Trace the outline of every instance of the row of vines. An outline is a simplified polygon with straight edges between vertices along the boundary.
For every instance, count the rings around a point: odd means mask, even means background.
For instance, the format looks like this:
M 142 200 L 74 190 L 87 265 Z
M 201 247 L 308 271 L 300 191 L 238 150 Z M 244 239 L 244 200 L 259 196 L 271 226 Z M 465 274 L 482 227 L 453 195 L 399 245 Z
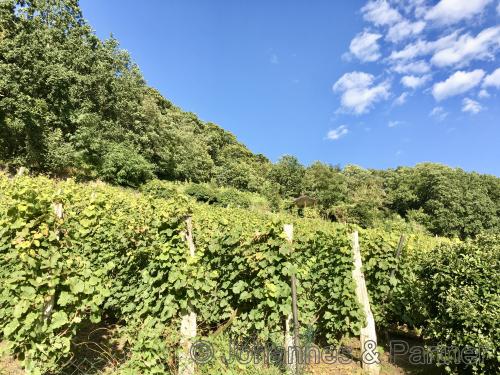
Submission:
M 315 333 L 315 340 L 320 343 L 336 343 L 343 337 L 356 334 L 364 323 L 364 317 L 356 301 L 352 276 L 352 257 L 349 233 L 353 228 L 322 221 L 203 205 L 178 193 L 140 193 L 96 183 L 77 184 L 70 180 L 58 182 L 42 177 L 33 178 L 0 176 L 0 325 L 2 340 L 8 343 L 10 352 L 20 358 L 31 375 L 56 372 L 73 352 L 73 339 L 85 325 L 112 318 L 136 333 L 128 344 L 128 359 L 119 371 L 125 374 L 163 374 L 173 370 L 165 359 L 170 350 L 165 337 L 168 327 L 178 327 L 179 320 L 189 307 L 197 313 L 200 334 L 207 335 L 224 329 L 241 337 L 255 335 L 262 341 L 282 343 L 284 320 L 291 308 L 289 279 L 292 272 L 297 275 L 301 330 Z M 413 327 L 423 327 L 428 338 L 444 344 L 484 346 L 490 348 L 482 372 L 499 365 L 498 353 L 494 345 L 498 339 L 498 236 L 485 236 L 475 242 L 457 243 L 412 232 L 406 233 L 407 240 L 401 257 L 394 256 L 400 233 L 369 229 L 359 232 L 368 288 L 378 327 L 386 327 L 393 323 L 405 323 Z M 193 220 L 196 257 L 190 257 L 185 240 L 185 218 L 189 215 Z M 283 223 L 293 223 L 295 230 L 293 246 L 287 243 L 283 231 Z M 63 215 L 55 215 L 54 207 L 63 207 Z M 458 297 L 467 303 L 453 304 Z

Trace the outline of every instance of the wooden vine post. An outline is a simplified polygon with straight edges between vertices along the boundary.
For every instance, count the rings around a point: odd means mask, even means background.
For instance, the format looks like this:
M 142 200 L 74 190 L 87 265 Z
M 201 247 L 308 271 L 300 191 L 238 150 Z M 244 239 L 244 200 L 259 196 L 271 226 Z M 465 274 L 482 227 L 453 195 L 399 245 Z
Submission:
M 352 246 L 354 258 L 354 267 L 352 274 L 356 287 L 356 296 L 359 303 L 362 307 L 367 322 L 366 326 L 362 327 L 360 332 L 361 352 L 362 368 L 368 375 L 378 375 L 380 372 L 380 363 L 377 352 L 377 339 L 374 318 L 371 311 L 365 279 L 362 270 L 362 263 L 359 242 L 358 233 L 356 230 L 352 235 Z
M 55 296 L 56 292 L 55 289 L 49 294 L 45 298 L 43 310 L 43 320 L 47 323 L 50 319 L 54 308 L 55 302 Z M 61 220 L 63 217 L 63 207 L 62 203 L 53 203 L 52 207 L 57 221 Z M 58 241 L 60 239 L 60 232 L 58 228 L 59 224 L 57 222 L 55 232 Z
M 285 323 L 285 356 L 284 356 L 286 364 L 290 372 L 294 374 L 298 373 L 299 364 L 298 363 L 300 353 L 299 334 L 298 309 L 297 304 L 297 299 L 296 278 L 295 273 L 291 273 L 291 280 L 292 304 L 292 314 L 289 314 Z M 287 241 L 292 245 L 293 239 L 293 224 L 284 224 L 284 231 Z M 292 320 L 293 316 L 293 340 L 291 330 Z
M 197 316 L 188 302 L 188 307 L 186 313 L 181 317 L 180 338 L 179 368 L 178 373 L 180 375 L 194 375 L 196 370 L 194 359 L 191 356 L 191 347 L 193 343 L 193 339 L 196 337 L 197 331 Z M 189 215 L 185 220 L 187 228 L 185 234 L 185 238 L 188 245 L 190 257 L 194 257 L 196 252 L 193 238 L 192 219 Z
M 391 280 L 395 275 L 395 273 L 397 269 L 397 262 L 399 259 L 404 245 L 405 239 L 405 235 L 401 235 L 399 241 L 397 248 L 395 257 L 396 263 L 396 267 L 393 269 L 392 270 L 390 276 Z

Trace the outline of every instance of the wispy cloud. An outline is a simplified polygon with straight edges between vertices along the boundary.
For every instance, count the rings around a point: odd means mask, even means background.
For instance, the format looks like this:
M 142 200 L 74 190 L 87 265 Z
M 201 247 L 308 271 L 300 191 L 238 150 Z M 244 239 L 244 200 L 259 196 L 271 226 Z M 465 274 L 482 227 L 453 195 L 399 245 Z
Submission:
M 374 1 L 369 1 L 361 10 L 363 14 L 364 19 L 377 25 L 390 25 L 395 23 L 401 20 L 402 18 L 399 12 L 395 9 L 391 7 L 389 3 L 385 0 L 376 0 Z
M 409 95 L 408 92 L 404 92 L 396 98 L 393 103 L 393 105 L 398 106 L 405 104 L 408 96 Z
M 417 74 L 423 74 L 429 72 L 431 68 L 429 64 L 422 60 L 417 61 L 391 63 L 391 69 L 396 72 L 402 74 L 406 74 L 410 73 Z
M 342 137 L 346 135 L 349 131 L 347 126 L 345 125 L 341 125 L 335 129 L 331 130 L 328 131 L 326 138 L 330 140 L 337 140 Z
M 482 105 L 478 102 L 469 98 L 464 98 L 462 102 L 462 111 L 464 112 L 468 112 L 472 114 L 476 114 L 483 110 L 483 109 Z
M 482 69 L 475 69 L 477 70 L 466 72 L 468 71 L 457 71 L 444 81 L 436 83 L 433 87 L 432 91 L 433 95 L 436 100 L 440 101 L 449 97 L 452 96 L 465 93 L 479 84 L 483 78 L 485 73 Z
M 279 60 L 277 55 L 276 53 L 272 53 L 270 57 L 270 63 L 273 64 L 279 64 Z
M 373 75 L 367 73 L 354 71 L 354 72 L 344 74 L 333 86 L 333 91 L 341 93 L 341 104 L 343 109 L 356 114 L 360 114 L 368 112 L 372 105 L 376 102 L 382 100 L 387 99 L 389 95 L 390 85 L 386 80 L 377 84 L 374 83 L 375 79 Z
M 432 41 L 423 40 L 419 40 L 413 43 L 407 44 L 403 49 L 396 51 L 392 51 L 389 57 L 390 60 L 409 61 L 416 58 L 431 54 L 447 47 L 452 43 L 455 42 L 458 36 L 458 32 L 456 31 L 444 36 L 443 36 L 436 40 Z
M 473 60 L 493 60 L 496 52 L 500 47 L 500 26 L 485 28 L 474 37 L 469 34 L 462 35 L 445 47 L 436 51 L 430 61 L 438 67 L 455 66 L 461 66 L 469 64 Z
M 441 24 L 453 24 L 463 20 L 469 19 L 481 13 L 484 9 L 493 0 L 442 0 L 429 10 L 425 15 L 425 19 Z
M 403 121 L 395 120 L 393 121 L 389 121 L 388 126 L 389 127 L 391 128 L 399 126 L 405 123 Z
M 495 71 L 485 77 L 483 84 L 483 87 L 491 87 L 500 88 L 500 68 L 497 68 Z
M 399 42 L 411 36 L 414 36 L 419 34 L 425 29 L 426 23 L 422 21 L 411 22 L 405 19 L 401 21 L 390 27 L 386 37 L 386 39 L 392 42 Z
M 489 98 L 490 96 L 490 95 L 487 90 L 483 89 L 481 89 L 478 94 L 478 97 L 481 98 Z
M 440 106 L 438 106 L 432 109 L 432 110 L 429 114 L 429 116 L 434 118 L 440 121 L 442 121 L 448 116 L 448 112 L 446 112 L 444 108 Z
M 372 33 L 364 31 L 364 32 L 357 34 L 353 39 L 350 44 L 350 54 L 356 57 L 360 60 L 364 62 L 370 62 L 375 61 L 379 59 L 381 55 L 379 49 L 378 40 L 383 36 L 380 34 Z
M 424 85 L 430 79 L 430 75 L 418 76 L 409 75 L 407 76 L 403 76 L 401 79 L 401 83 L 405 86 L 409 88 L 415 89 L 420 87 Z

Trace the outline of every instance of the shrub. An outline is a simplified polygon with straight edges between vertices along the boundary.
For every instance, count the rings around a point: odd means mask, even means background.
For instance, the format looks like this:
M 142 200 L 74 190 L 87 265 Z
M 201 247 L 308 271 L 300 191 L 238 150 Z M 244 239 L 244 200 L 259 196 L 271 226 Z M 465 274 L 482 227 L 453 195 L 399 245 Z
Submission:
M 152 196 L 156 198 L 167 199 L 172 198 L 180 194 L 180 190 L 179 185 L 172 182 L 159 180 L 158 179 L 154 179 L 140 186 L 139 190 L 144 193 Z
M 153 178 L 154 176 L 154 167 L 141 155 L 132 148 L 122 144 L 112 144 L 108 147 L 108 151 L 105 155 L 100 171 L 100 177 L 108 182 L 120 185 L 135 187 Z
M 184 193 L 196 199 L 197 201 L 211 204 L 217 202 L 217 193 L 215 189 L 209 185 L 205 184 L 196 184 L 194 183 L 189 185 L 184 189 Z
M 217 200 L 217 204 L 224 207 L 230 207 L 249 208 L 251 204 L 250 200 L 246 194 L 237 190 L 233 188 L 225 188 L 227 189 L 222 189 L 216 194 Z
M 500 365 L 499 353 L 497 348 L 500 341 L 500 330 L 498 324 L 500 320 L 500 280 L 499 276 L 500 268 L 500 234 L 482 234 L 476 239 L 454 244 L 446 244 L 438 247 L 431 257 L 426 259 L 421 276 L 424 281 L 426 302 L 429 313 L 428 321 L 424 333 L 437 343 L 460 348 L 482 348 L 484 356 L 484 363 L 471 364 L 467 366 L 463 364 L 456 366 L 449 365 L 447 369 L 451 371 L 464 370 L 465 366 L 471 373 L 484 374 L 491 374 L 496 372 Z

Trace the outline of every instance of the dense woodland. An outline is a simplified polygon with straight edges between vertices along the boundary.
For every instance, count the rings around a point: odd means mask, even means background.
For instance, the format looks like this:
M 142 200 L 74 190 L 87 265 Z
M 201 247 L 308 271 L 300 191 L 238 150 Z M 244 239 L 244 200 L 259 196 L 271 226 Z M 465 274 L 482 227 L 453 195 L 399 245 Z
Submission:
M 23 165 L 35 174 L 41 173 L 59 177 L 74 177 L 79 180 L 99 179 L 118 185 L 137 187 L 153 179 L 209 184 L 214 187 L 228 187 L 258 194 L 267 200 L 272 210 L 282 210 L 288 206 L 291 199 L 305 193 L 316 199 L 318 214 L 333 221 L 353 223 L 368 227 L 389 220 L 406 220 L 420 224 L 433 234 L 464 237 L 475 236 L 482 230 L 499 230 L 500 179 L 494 176 L 471 173 L 437 164 L 426 163 L 415 166 L 384 170 L 367 170 L 351 164 L 342 168 L 318 162 L 305 167 L 293 156 L 284 156 L 276 163 L 270 162 L 265 156 L 253 153 L 228 132 L 213 123 L 201 121 L 195 114 L 183 111 L 146 84 L 139 69 L 114 38 L 103 41 L 98 38 L 83 17 L 76 0 L 18 0 L 0 2 L 0 164 L 12 171 Z

